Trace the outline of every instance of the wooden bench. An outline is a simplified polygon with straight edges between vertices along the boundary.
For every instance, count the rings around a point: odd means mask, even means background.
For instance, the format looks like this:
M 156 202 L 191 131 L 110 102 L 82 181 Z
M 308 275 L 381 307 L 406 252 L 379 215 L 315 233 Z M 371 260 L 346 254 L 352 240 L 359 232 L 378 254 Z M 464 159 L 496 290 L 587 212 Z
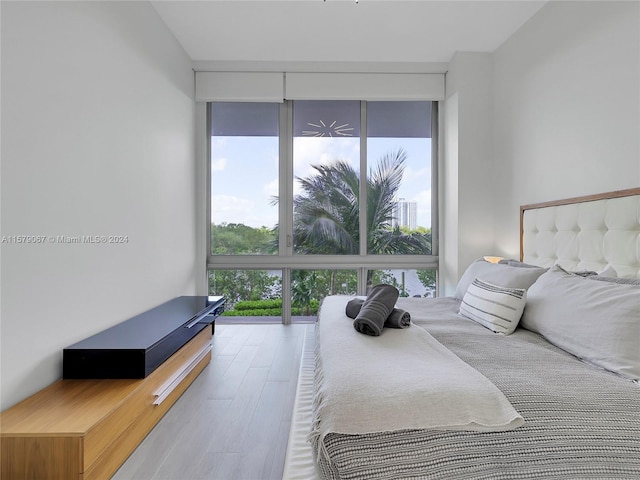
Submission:
M 205 326 L 189 341 L 145 378 L 137 379 L 62 379 L 10 408 L 0 414 L 1 476 L 3 480 L 21 480 L 26 479 L 49 480 L 74 479 L 85 480 L 110 478 L 211 360 L 212 323 Z

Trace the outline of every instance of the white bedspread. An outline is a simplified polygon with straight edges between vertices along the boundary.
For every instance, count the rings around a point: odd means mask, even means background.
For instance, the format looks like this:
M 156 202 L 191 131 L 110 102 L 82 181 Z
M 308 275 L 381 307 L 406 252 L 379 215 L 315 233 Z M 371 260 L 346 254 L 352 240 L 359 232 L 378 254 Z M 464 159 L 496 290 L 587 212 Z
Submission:
M 314 401 L 314 420 L 310 439 L 317 452 L 321 455 L 323 438 L 329 433 L 360 434 L 419 429 L 483 431 L 502 431 L 516 428 L 524 423 L 523 419 L 496 386 L 442 345 L 423 329 L 415 326 L 403 329 L 384 329 L 382 335 L 375 337 L 358 333 L 345 313 L 346 302 L 353 297 L 341 296 L 329 296 L 322 303 L 317 327 L 318 345 L 316 364 L 316 389 Z

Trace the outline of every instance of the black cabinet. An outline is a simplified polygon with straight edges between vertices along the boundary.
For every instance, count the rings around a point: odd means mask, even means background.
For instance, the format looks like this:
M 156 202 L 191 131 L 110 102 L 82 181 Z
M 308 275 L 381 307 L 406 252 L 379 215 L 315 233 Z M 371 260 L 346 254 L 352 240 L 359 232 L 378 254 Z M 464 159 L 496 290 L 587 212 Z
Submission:
M 224 311 L 224 297 L 190 296 L 180 296 L 68 347 L 63 350 L 63 379 L 145 378 L 174 353 L 205 328 L 214 328 L 215 318 Z

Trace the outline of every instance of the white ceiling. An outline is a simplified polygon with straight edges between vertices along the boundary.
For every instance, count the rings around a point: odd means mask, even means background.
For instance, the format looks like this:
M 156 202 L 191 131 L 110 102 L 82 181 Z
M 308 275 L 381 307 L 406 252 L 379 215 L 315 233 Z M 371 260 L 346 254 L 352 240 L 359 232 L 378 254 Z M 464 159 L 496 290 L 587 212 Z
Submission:
M 416 0 L 411 1 L 389 0 L 298 0 L 281 1 L 209 0 L 190 1 L 161 0 L 151 3 L 195 63 L 202 62 L 443 62 L 449 62 L 456 51 L 492 52 L 539 10 L 547 2 L 543 1 L 512 0 L 508 1 Z

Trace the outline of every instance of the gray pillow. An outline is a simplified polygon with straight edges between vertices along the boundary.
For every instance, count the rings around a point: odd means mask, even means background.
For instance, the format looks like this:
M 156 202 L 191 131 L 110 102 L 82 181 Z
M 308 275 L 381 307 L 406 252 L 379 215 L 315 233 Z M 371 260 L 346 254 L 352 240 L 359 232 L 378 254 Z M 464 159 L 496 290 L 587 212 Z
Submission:
M 525 263 L 514 259 L 502 259 L 497 263 L 516 267 L 529 268 L 539 268 L 539 266 L 534 265 Z
M 640 380 L 640 286 L 598 281 L 593 281 L 594 277 L 582 277 L 574 275 L 554 266 L 537 280 L 527 292 L 527 303 L 519 326 L 544 336 L 549 342 L 590 363 L 633 380 Z
M 481 259 L 471 264 L 462 276 L 458 283 L 454 296 L 458 299 L 462 299 L 473 281 L 477 278 L 483 281 L 488 282 L 501 287 L 523 289 L 527 289 L 547 270 L 540 267 L 524 268 L 502 264 L 489 263 Z
M 640 279 L 636 279 L 616 277 L 610 277 L 598 275 L 594 276 L 587 277 L 591 280 L 594 280 L 612 283 L 632 285 L 640 285 Z

